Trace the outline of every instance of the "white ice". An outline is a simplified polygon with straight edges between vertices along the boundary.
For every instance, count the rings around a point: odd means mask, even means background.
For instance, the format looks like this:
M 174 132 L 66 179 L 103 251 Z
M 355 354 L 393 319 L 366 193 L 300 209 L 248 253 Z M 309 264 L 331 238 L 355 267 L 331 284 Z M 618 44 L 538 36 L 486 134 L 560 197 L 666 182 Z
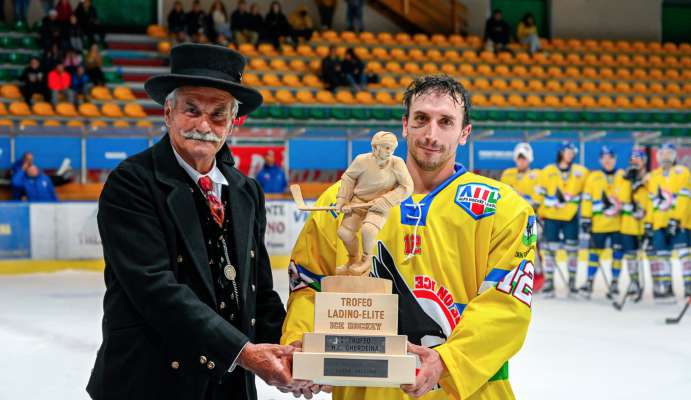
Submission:
M 510 379 L 518 399 L 630 399 L 634 398 L 675 399 L 687 398 L 691 392 L 691 314 L 678 325 L 664 325 L 665 317 L 676 316 L 682 305 L 681 296 L 676 305 L 654 305 L 648 292 L 640 304 L 627 304 L 622 312 L 616 311 L 604 297 L 602 283 L 598 282 L 593 300 L 569 299 L 561 291 L 556 299 L 534 298 L 533 319 L 527 340 L 522 351 L 510 361 Z M 89 398 L 84 390 L 101 338 L 100 327 L 104 286 L 101 273 L 68 271 L 57 273 L 0 277 L 0 400 L 23 399 L 77 400 Z M 291 399 L 292 395 L 283 394 L 258 380 L 259 399 Z M 278 290 L 285 299 L 287 284 L 285 271 L 275 271 L 274 278 Z M 680 273 L 675 267 L 676 292 L 681 294 Z M 331 397 L 319 394 L 319 400 Z

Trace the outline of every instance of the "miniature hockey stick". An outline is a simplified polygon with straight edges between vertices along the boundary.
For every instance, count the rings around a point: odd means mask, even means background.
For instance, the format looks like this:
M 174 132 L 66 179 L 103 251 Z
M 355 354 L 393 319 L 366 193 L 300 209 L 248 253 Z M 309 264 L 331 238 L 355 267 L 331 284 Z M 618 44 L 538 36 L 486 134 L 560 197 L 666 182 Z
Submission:
M 296 184 L 291 184 L 290 189 L 291 195 L 299 210 L 304 211 L 337 211 L 336 207 L 330 206 L 321 206 L 323 207 L 315 206 L 310 207 L 306 205 L 303 198 L 300 186 Z M 364 203 L 360 204 L 349 205 L 351 209 L 360 208 L 367 208 L 371 206 L 371 203 Z
M 687 299 L 686 303 L 683 308 L 681 312 L 677 317 L 673 318 L 668 318 L 665 320 L 666 324 L 675 324 L 679 323 L 682 318 L 689 307 L 691 303 L 691 297 L 690 295 Z

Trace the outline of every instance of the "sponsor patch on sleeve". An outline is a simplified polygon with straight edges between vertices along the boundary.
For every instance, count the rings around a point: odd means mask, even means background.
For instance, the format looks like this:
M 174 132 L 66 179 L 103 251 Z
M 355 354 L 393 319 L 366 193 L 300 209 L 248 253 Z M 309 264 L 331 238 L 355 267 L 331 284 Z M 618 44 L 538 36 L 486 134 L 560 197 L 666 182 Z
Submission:
M 298 264 L 292 259 L 288 267 L 289 281 L 289 287 L 291 292 L 308 287 L 318 291 L 322 290 L 320 283 L 323 276 L 313 273 L 306 268 Z
M 498 201 L 501 197 L 499 193 L 499 189 L 482 183 L 469 183 L 458 186 L 454 202 L 476 220 L 493 215 L 495 214 Z

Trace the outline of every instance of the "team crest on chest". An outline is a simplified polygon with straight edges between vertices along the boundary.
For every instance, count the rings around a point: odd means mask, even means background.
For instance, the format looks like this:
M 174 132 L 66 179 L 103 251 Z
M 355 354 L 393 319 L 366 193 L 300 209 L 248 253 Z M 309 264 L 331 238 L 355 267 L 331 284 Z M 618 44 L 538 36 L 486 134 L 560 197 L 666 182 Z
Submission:
M 477 220 L 489 216 L 494 215 L 496 211 L 497 202 L 500 198 L 499 189 L 482 183 L 469 183 L 458 186 L 455 198 L 455 202 L 472 217 Z

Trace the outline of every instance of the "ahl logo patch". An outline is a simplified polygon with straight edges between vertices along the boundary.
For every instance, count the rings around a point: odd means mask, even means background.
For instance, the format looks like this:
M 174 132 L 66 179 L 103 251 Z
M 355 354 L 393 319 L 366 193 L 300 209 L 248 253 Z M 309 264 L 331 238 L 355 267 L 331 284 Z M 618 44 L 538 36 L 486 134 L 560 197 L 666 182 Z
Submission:
M 469 183 L 458 186 L 455 198 L 455 202 L 476 220 L 495 214 L 497 202 L 500 198 L 499 191 L 497 188 L 481 183 Z

